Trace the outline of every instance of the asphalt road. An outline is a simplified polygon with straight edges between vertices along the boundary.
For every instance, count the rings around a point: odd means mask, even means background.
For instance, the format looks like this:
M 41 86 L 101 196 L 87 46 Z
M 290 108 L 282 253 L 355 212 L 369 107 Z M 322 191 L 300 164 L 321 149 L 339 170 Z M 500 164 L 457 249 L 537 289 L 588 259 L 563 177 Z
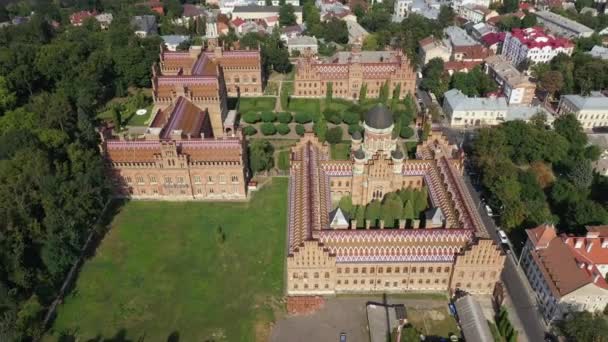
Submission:
M 527 337 L 528 341 L 543 341 L 545 334 L 545 326 L 542 317 L 530 286 L 522 270 L 517 265 L 517 261 L 514 255 L 509 248 L 501 244 L 497 234 L 497 227 L 494 221 L 487 213 L 484 208 L 484 204 L 480 202 L 480 195 L 473 185 L 469 174 L 465 172 L 464 179 L 466 185 L 476 205 L 478 211 L 487 230 L 491 237 L 507 254 L 505 266 L 501 275 L 501 279 L 504 284 L 513 304 L 516 313 L 522 323 L 524 331 Z M 459 146 L 467 141 L 474 133 L 469 131 L 465 132 L 448 128 L 444 128 L 445 133 L 451 140 L 457 142 Z

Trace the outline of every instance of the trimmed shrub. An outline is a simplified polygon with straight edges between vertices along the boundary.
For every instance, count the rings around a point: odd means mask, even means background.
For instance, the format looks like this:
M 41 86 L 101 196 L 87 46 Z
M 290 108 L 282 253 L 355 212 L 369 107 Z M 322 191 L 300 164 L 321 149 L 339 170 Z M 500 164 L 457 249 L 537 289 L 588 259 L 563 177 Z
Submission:
M 275 125 L 271 123 L 266 122 L 261 124 L 260 128 L 263 135 L 272 135 L 276 134 L 276 129 Z
M 351 135 L 353 135 L 356 131 L 363 132 L 363 128 L 358 124 L 350 124 L 348 128 L 348 133 Z
M 290 131 L 290 129 L 288 125 L 284 123 L 281 123 L 276 125 L 276 129 L 279 134 L 284 135 L 288 134 Z
M 260 121 L 260 116 L 258 113 L 254 112 L 248 112 L 243 115 L 242 118 L 243 121 L 250 124 L 254 124 Z
M 263 112 L 261 115 L 261 120 L 266 123 L 274 122 L 276 120 L 276 116 L 275 113 L 271 112 Z
M 257 129 L 255 127 L 251 126 L 244 126 L 242 130 L 244 135 L 248 136 L 255 135 L 257 133 Z
M 300 112 L 295 115 L 295 121 L 300 124 L 303 124 L 308 123 L 312 121 L 312 116 L 308 113 Z
M 326 140 L 331 144 L 336 144 L 341 142 L 342 141 L 343 131 L 341 127 L 337 126 L 328 130 L 326 136 Z
M 340 124 L 342 121 L 342 117 L 338 111 L 331 109 L 326 109 L 323 113 L 325 120 L 334 124 Z
M 299 124 L 298 123 L 295 127 L 295 129 L 296 133 L 300 136 L 302 136 L 304 135 L 306 130 L 304 126 L 305 125 Z
M 401 128 L 400 135 L 401 137 L 406 139 L 411 137 L 414 135 L 414 131 L 411 127 L 407 126 L 405 126 Z
M 344 114 L 343 112 L 342 118 L 343 122 L 349 125 L 358 124 L 359 122 L 360 117 L 359 113 L 353 112 L 345 112 Z
M 292 116 L 290 113 L 286 112 L 280 112 L 282 113 L 278 113 L 277 118 L 280 123 L 287 124 L 291 122 L 292 120 Z

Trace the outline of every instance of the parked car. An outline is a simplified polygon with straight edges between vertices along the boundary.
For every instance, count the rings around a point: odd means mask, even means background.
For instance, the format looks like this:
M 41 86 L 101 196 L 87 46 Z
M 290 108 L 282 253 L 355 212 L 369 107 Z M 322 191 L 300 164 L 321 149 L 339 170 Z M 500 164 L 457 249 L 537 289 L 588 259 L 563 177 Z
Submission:
M 485 209 L 487 213 L 489 216 L 493 216 L 493 212 L 490 206 L 486 204 L 485 207 Z
M 509 240 L 506 234 L 503 230 L 499 229 L 498 230 L 498 235 L 500 239 L 501 243 L 509 245 Z

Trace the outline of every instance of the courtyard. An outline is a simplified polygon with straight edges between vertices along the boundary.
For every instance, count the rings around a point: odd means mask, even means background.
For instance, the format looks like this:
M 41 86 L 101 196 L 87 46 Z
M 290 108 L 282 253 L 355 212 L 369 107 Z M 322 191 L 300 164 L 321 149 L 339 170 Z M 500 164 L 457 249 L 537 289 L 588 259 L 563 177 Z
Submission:
M 166 341 L 168 337 L 183 341 L 267 341 L 276 313 L 282 313 L 283 272 L 287 207 L 287 178 L 274 178 L 272 182 L 254 194 L 250 202 L 232 203 L 133 201 L 123 206 L 93 258 L 85 262 L 75 288 L 59 308 L 57 318 L 46 340 L 55 341 L 62 334 L 67 334 L 81 341 L 97 338 L 110 338 L 119 335 L 131 340 Z

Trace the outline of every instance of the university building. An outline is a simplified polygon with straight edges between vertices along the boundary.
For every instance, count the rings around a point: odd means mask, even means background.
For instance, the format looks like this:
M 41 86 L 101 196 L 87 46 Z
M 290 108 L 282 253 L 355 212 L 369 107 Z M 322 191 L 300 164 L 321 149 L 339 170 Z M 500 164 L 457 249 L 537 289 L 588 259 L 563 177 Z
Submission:
M 353 136 L 351 158 L 347 161 L 330 160 L 328 146 L 319 142 L 313 134 L 307 133 L 291 151 L 291 161 L 289 191 L 289 247 L 287 261 L 287 291 L 290 296 L 315 295 L 357 292 L 442 291 L 460 289 L 473 293 L 491 294 L 503 268 L 505 256 L 489 237 L 462 179 L 463 153 L 439 132 L 432 132 L 427 140 L 418 146 L 416 159 L 407 159 L 392 136 L 392 113 L 383 107 L 375 107 L 365 115 L 364 136 Z M 336 211 L 330 213 L 332 200 L 348 195 L 352 196 L 353 204 L 364 205 L 375 199 L 382 199 L 384 194 L 404 188 L 428 187 L 431 217 L 423 224 L 415 223 L 407 229 L 405 220 L 399 220 L 398 228 L 384 228 L 384 222 L 365 222 L 364 228 L 357 228 L 357 220 L 350 220 L 349 224 L 336 224 Z
M 415 95 L 416 78 L 414 70 L 407 56 L 400 51 L 360 51 L 356 48 L 351 52 L 346 51 L 338 52 L 333 56 L 326 59 L 321 59 L 311 56 L 305 56 L 297 61 L 293 96 L 298 97 L 309 97 L 314 98 L 325 97 L 330 86 L 334 98 L 355 99 L 359 97 L 361 88 L 364 84 L 367 88 L 367 98 L 377 98 L 380 94 L 381 89 L 384 84 L 388 84 L 390 97 L 396 87 L 400 87 L 399 98 L 404 98 L 408 93 Z
M 192 47 L 188 52 L 170 52 L 161 47 L 160 63 L 153 66 L 152 90 L 154 101 L 154 108 L 149 126 L 137 135 L 123 135 L 107 130 L 102 131 L 101 151 L 107 162 L 111 178 L 114 183 L 117 196 L 139 199 L 191 200 L 246 199 L 246 185 L 249 177 L 247 173 L 245 141 L 235 126 L 235 111 L 227 111 L 227 96 L 256 95 L 263 93 L 262 84 L 261 61 L 259 51 L 224 51 L 217 46 L 211 51 L 204 51 L 199 47 Z

